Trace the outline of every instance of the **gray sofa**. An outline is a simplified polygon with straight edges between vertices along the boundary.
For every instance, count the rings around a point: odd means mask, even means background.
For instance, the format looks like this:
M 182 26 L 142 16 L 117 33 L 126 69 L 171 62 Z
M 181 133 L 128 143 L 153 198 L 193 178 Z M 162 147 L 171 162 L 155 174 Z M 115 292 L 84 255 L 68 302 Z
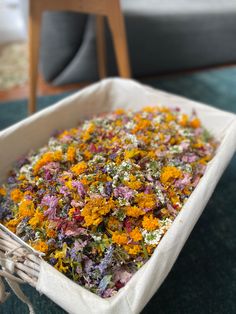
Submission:
M 158 0 L 121 0 L 122 7 L 125 17 L 126 26 L 132 71 L 135 77 L 156 75 L 162 73 L 219 64 L 232 63 L 236 62 L 236 0 L 172 0 L 168 1 Z M 45 79 L 55 85 L 65 84 L 98 79 L 97 68 L 95 26 L 94 17 L 70 12 L 46 12 L 43 18 L 42 41 L 40 61 L 41 71 Z M 109 75 L 117 75 L 115 60 L 109 32 L 107 27 L 106 35 L 107 39 L 108 61 Z

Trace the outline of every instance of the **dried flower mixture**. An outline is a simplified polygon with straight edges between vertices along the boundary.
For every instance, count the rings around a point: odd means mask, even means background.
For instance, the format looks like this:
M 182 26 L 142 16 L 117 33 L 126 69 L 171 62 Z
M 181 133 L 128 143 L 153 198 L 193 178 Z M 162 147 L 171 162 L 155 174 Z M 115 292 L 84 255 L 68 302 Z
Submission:
M 35 249 L 45 253 L 45 259 L 58 270 L 82 286 L 104 298 L 114 295 L 149 258 L 198 183 L 205 170 L 207 163 L 213 157 L 217 144 L 201 124 L 195 113 L 190 117 L 176 109 L 170 109 L 163 107 L 148 107 L 136 112 L 119 110 L 107 115 L 86 121 L 77 128 L 70 129 L 50 138 L 46 146 L 19 160 L 11 172 L 7 182 L 0 187 L 0 221 Z

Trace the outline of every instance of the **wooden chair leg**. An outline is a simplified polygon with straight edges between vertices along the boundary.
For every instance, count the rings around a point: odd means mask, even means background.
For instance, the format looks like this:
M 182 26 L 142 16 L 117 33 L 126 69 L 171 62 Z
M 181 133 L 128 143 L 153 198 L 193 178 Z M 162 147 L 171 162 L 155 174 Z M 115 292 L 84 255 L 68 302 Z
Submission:
M 39 48 L 40 42 L 40 38 L 41 22 L 42 12 L 41 8 L 37 4 L 38 0 L 30 0 L 29 2 L 30 6 L 29 11 L 29 95 L 28 110 L 28 114 L 33 114 L 36 110 L 36 98 L 37 90 L 38 70 Z
M 105 19 L 103 16 L 97 15 L 96 18 L 96 38 L 97 52 L 98 68 L 99 78 L 102 79 L 106 77 L 107 76 L 106 59 L 106 52 L 105 31 L 104 27 L 105 25 Z
M 120 3 L 119 0 L 116 0 L 112 2 L 112 7 L 109 13 L 108 17 L 108 21 L 110 28 L 112 36 L 116 56 L 117 64 L 119 71 L 119 75 L 122 77 L 126 78 L 130 78 L 131 77 L 131 73 L 129 61 L 127 42 L 125 28 L 124 18 L 120 7 Z

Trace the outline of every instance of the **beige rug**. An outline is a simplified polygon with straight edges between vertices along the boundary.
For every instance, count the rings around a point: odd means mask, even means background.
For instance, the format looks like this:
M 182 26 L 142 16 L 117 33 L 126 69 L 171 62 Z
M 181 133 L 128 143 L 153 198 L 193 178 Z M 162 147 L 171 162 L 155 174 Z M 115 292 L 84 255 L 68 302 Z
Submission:
M 12 43 L 0 46 L 0 91 L 11 89 L 11 88 L 24 85 L 28 79 L 28 60 L 27 47 L 27 43 L 23 42 L 19 42 L 15 43 Z

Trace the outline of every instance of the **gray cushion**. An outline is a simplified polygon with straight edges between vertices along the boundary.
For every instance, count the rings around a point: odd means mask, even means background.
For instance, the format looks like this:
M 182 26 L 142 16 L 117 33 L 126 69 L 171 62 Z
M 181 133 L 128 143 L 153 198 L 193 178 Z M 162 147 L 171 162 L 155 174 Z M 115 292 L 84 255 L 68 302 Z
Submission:
M 65 69 L 76 54 L 80 47 L 83 40 L 84 31 L 86 26 L 87 16 L 85 15 L 72 12 L 45 12 L 43 16 L 42 30 L 41 43 L 41 51 L 40 55 L 41 65 L 41 69 L 45 79 L 48 81 L 52 81 Z
M 122 0 L 122 6 L 125 17 L 131 63 L 134 76 L 146 76 L 160 73 L 232 62 L 236 62 L 236 2 L 228 0 L 223 1 L 183 0 L 168 1 L 156 0 Z M 68 18 L 61 13 L 49 13 L 45 18 L 44 23 L 41 64 L 43 75 L 57 85 L 68 83 L 97 79 L 96 44 L 94 19 L 89 17 L 87 21 L 81 19 L 81 15 L 73 14 L 73 21 Z M 107 30 L 109 74 L 113 75 L 117 74 L 113 50 L 109 33 Z M 74 32 L 77 15 L 78 22 L 83 24 L 79 32 L 80 39 L 77 45 Z M 63 25 L 63 34 L 57 29 Z M 58 14 L 62 15 L 55 18 Z

